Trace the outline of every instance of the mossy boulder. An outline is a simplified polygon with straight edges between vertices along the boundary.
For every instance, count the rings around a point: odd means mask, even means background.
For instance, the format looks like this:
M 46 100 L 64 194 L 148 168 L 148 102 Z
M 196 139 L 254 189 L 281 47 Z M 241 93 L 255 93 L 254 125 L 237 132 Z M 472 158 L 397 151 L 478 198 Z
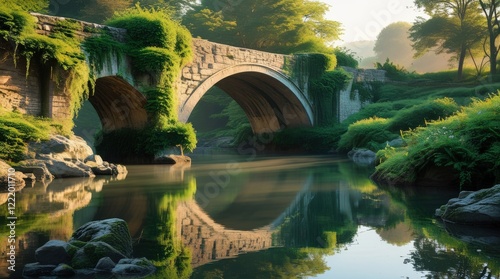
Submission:
M 37 261 L 41 264 L 46 265 L 57 265 L 61 263 L 69 263 L 73 254 L 75 253 L 76 247 L 66 242 L 59 240 L 50 240 L 42 246 L 35 251 L 35 257 Z
M 146 258 L 136 259 L 127 258 L 132 254 L 132 244 L 127 224 L 124 220 L 115 218 L 98 221 L 94 221 L 86 224 L 79 228 L 73 235 L 69 243 L 58 240 L 51 240 L 41 247 L 36 252 L 36 258 L 38 262 L 26 264 L 23 270 L 23 277 L 61 278 L 59 277 L 84 278 L 142 278 L 150 275 L 156 271 L 156 267 Z
M 71 262 L 72 267 L 77 269 L 88 268 L 95 268 L 101 258 L 109 257 L 112 261 L 117 262 L 122 259 L 126 258 L 126 256 L 110 245 L 106 243 L 101 241 L 95 242 L 89 242 L 83 247 L 79 249 L 75 254 Z
M 500 184 L 488 189 L 484 189 L 474 192 L 462 192 L 458 198 L 452 199 L 445 205 L 436 210 L 436 216 L 447 222 L 470 225 L 491 226 L 500 227 Z
M 130 257 L 132 253 L 132 241 L 127 224 L 123 219 L 114 218 L 98 221 L 93 221 L 86 224 L 81 227 L 74 232 L 69 242 L 71 243 L 76 241 L 83 242 L 103 242 L 108 244 L 126 257 Z M 82 248 L 86 248 L 87 244 Z
M 133 275 L 137 277 L 143 277 L 151 274 L 156 271 L 156 267 L 148 260 L 145 258 L 138 259 L 123 259 L 119 261 L 117 265 L 113 268 L 112 273 L 119 276 L 129 276 Z

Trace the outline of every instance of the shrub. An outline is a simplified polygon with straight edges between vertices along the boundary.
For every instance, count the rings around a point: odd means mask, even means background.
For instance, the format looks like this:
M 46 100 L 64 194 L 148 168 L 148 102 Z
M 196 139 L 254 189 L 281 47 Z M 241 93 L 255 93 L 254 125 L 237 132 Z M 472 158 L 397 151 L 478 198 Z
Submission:
M 326 152 L 332 150 L 337 144 L 342 133 L 345 132 L 345 128 L 342 124 L 330 127 L 305 127 L 291 128 L 275 133 L 275 134 L 271 143 L 283 150 L 288 150 L 299 149 L 311 152 Z
M 337 66 L 345 66 L 355 68 L 357 68 L 359 62 L 355 59 L 354 55 L 356 55 L 349 50 L 345 48 L 342 48 L 339 47 L 335 48 L 334 53 L 337 58 Z
M 398 81 L 405 81 L 416 76 L 416 75 L 417 74 L 408 72 L 405 68 L 394 64 L 387 59 L 384 64 L 377 62 L 375 66 L 376 66 L 377 69 L 386 71 L 386 77 L 393 80 Z
M 379 118 L 375 117 L 372 118 L 361 120 L 349 125 L 346 133 L 341 136 L 338 146 L 339 150 L 344 151 L 348 151 L 354 148 L 368 148 L 375 151 L 383 147 L 387 141 L 395 139 L 398 135 L 389 131 L 388 127 L 390 123 L 390 119 Z
M 448 118 L 430 123 L 425 127 L 421 127 L 404 134 L 408 147 L 392 153 L 388 152 L 382 153 L 388 158 L 377 167 L 377 176 L 383 179 L 392 179 L 396 178 L 408 182 L 414 182 L 419 173 L 431 166 L 444 167 L 451 167 L 459 174 L 461 186 L 469 186 L 475 183 L 479 184 L 486 183 L 485 187 L 489 183 L 499 182 L 500 178 L 498 158 L 500 158 L 500 120 L 500 95 L 496 94 L 483 101 L 476 100 L 468 107 L 463 108 L 460 112 Z
M 196 147 L 196 137 L 195 132 L 190 123 L 178 123 L 168 124 L 163 127 L 149 127 L 142 129 L 132 129 L 128 128 L 120 129 L 109 132 L 101 132 L 96 135 L 96 150 L 107 160 L 119 162 L 137 162 L 140 158 L 144 159 L 146 163 L 151 161 L 158 153 L 164 150 L 177 145 L 181 144 L 186 152 L 190 152 Z
M 392 118 L 388 127 L 392 131 L 396 132 L 398 131 L 412 129 L 424 125 L 428 121 L 436 120 L 447 117 L 458 111 L 459 107 L 451 98 L 443 98 L 425 102 L 425 103 L 401 110 Z

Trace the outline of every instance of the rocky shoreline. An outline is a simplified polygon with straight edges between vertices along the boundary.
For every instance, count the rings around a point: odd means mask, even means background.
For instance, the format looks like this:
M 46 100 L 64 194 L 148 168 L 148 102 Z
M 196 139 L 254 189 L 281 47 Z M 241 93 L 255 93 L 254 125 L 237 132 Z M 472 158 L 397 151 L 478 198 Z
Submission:
M 442 220 L 447 223 L 478 226 L 489 227 L 500 227 L 500 183 L 490 188 L 477 191 L 462 191 L 457 198 L 450 199 L 447 204 L 442 206 L 436 210 L 435 215 Z
M 41 142 L 32 142 L 28 144 L 28 150 L 23 161 L 17 162 L 15 167 L 16 173 L 16 191 L 21 189 L 27 185 L 32 185 L 36 181 L 44 183 L 49 182 L 55 178 L 82 177 L 93 177 L 97 175 L 113 175 L 118 176 L 127 174 L 127 170 L 125 166 L 106 162 L 100 156 L 95 154 L 90 146 L 81 138 L 77 136 L 73 136 L 69 138 L 59 135 L 53 135 L 49 140 Z M 0 187 L 5 188 L 8 184 L 6 172 L 12 167 L 5 162 L 0 160 Z
M 143 278 L 157 271 L 156 267 L 147 258 L 132 258 L 132 241 L 127 224 L 123 219 L 113 218 L 97 221 L 93 221 L 85 224 L 75 231 L 68 242 L 60 240 L 50 240 L 35 251 L 35 257 L 37 262 L 26 264 L 23 270 L 23 276 L 27 278 L 48 278 L 45 276 L 56 276 L 51 278 L 120 278 L 124 277 L 131 278 Z

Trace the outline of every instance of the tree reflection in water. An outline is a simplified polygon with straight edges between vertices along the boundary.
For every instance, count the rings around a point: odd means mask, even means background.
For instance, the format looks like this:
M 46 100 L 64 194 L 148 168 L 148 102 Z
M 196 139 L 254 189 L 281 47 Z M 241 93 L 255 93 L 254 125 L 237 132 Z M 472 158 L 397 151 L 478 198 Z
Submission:
M 411 262 L 417 271 L 426 271 L 430 273 L 425 277 L 430 278 L 469 278 L 473 279 L 492 278 L 492 272 L 486 263 L 477 258 L 471 258 L 465 251 L 448 248 L 444 245 L 439 244 L 436 240 L 428 239 L 421 236 L 415 240 L 414 245 L 416 250 L 411 253 L 409 262 Z

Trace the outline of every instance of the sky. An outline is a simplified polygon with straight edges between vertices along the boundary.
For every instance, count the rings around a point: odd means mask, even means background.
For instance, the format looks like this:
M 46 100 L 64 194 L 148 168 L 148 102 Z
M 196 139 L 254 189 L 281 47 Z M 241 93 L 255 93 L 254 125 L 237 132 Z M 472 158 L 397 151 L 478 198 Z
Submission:
M 331 6 L 326 16 L 329 19 L 341 22 L 344 29 L 344 34 L 338 44 L 355 41 L 368 40 L 375 40 L 377 36 L 383 28 L 393 22 L 404 21 L 412 23 L 419 16 L 424 16 L 423 12 L 418 10 L 414 5 L 413 0 L 319 0 Z

